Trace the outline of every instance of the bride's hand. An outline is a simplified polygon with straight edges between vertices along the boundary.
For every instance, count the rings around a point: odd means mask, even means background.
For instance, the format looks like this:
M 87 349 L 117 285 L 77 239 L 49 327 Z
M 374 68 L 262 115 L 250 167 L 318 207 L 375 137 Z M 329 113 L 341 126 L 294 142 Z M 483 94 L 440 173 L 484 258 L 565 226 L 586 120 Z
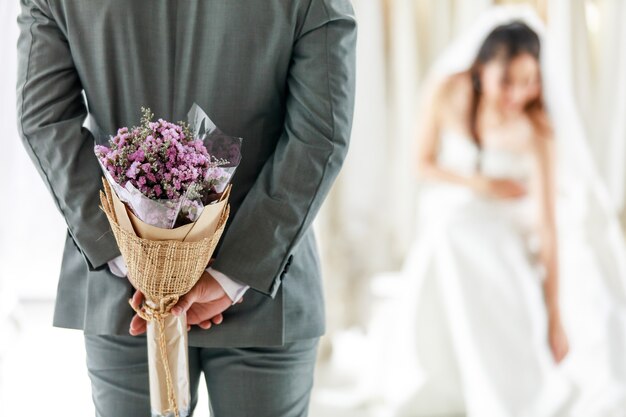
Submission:
M 502 199 L 513 199 L 522 197 L 526 195 L 527 191 L 523 184 L 517 181 L 506 179 L 500 179 L 490 178 L 483 176 L 477 176 L 474 180 L 475 189 L 482 194 L 490 197 Z
M 550 317 L 549 322 L 548 331 L 549 343 L 555 363 L 560 363 L 569 352 L 569 344 L 567 336 L 563 327 L 561 321 L 558 317 Z

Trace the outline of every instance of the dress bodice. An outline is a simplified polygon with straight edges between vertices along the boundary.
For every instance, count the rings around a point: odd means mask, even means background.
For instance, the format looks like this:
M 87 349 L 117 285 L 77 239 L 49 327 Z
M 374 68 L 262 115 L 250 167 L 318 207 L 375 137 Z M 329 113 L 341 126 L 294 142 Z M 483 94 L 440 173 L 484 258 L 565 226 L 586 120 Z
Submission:
M 493 146 L 489 146 L 479 149 L 473 140 L 462 134 L 451 130 L 442 131 L 438 160 L 439 165 L 450 171 L 465 175 L 472 175 L 478 168 L 481 173 L 491 178 L 514 179 L 525 183 L 529 180 L 531 168 L 529 154 L 519 152 L 505 148 L 500 148 Z
M 534 192 L 531 188 L 531 180 L 532 166 L 530 153 L 496 146 L 493 140 L 479 148 L 471 138 L 452 130 L 444 130 L 441 135 L 437 162 L 440 167 L 450 172 L 465 176 L 474 175 L 477 171 L 489 178 L 508 179 L 519 181 L 527 186 L 529 192 L 525 197 L 510 199 L 501 199 L 483 196 L 467 187 L 442 181 L 428 181 L 424 186 L 424 196 L 428 201 L 421 200 L 429 222 L 432 222 L 433 216 L 446 217 L 444 213 L 454 216 L 475 213 L 478 217 L 505 219 L 528 231 L 536 222 L 537 211 L 534 202 Z

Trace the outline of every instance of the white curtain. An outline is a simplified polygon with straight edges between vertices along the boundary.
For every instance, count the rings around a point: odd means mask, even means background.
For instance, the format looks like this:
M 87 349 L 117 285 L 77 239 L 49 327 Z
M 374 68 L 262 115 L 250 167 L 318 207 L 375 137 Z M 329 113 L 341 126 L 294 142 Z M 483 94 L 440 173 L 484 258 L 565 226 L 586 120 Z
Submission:
M 0 42 L 0 53 L 4 58 L 4 63 L 0 78 L 0 104 L 0 123 L 4 126 L 2 138 L 2 152 L 0 152 L 0 193 L 3 197 L 4 205 L 10 205 L 12 201 L 11 195 L 13 176 L 8 174 L 14 171 L 15 167 L 12 156 L 17 135 L 15 125 L 15 118 L 14 94 L 11 84 L 15 79 L 15 51 L 10 49 L 16 39 L 16 27 L 11 26 L 17 7 L 17 2 L 0 2 L 0 22 L 2 26 L 2 42 Z M 10 212 L 3 208 L 0 212 L 0 334 L 6 334 L 9 324 L 9 318 L 16 305 L 17 300 L 14 287 L 11 282 L 4 266 L 6 258 L 2 255 L 9 244 L 9 237 L 7 225 L 9 224 Z M 4 351 L 8 346 L 0 344 L 0 365 Z M 0 394 L 2 391 L 2 381 L 0 377 Z
M 17 168 L 12 156 L 14 152 L 17 135 L 16 131 L 14 98 L 15 64 L 15 45 L 17 30 L 14 20 L 18 3 L 6 1 L 0 3 L 0 22 L 2 29 L 2 35 L 0 43 L 0 53 L 3 58 L 3 65 L 0 70 L 0 122 L 3 127 L 0 156 L 0 195 L 2 195 L 5 207 L 11 206 L 15 208 L 13 204 L 19 200 L 14 199 L 11 193 L 14 189 L 12 183 L 15 179 L 12 174 Z M 10 340 L 16 328 L 13 317 L 17 302 L 15 283 L 11 280 L 5 265 L 7 259 L 4 254 L 10 244 L 10 238 L 8 225 L 11 221 L 11 212 L 3 207 L 0 211 L 0 334 L 3 340 Z M 4 357 L 11 347 L 8 343 L 0 342 L 0 370 L 4 369 Z M 0 371 L 0 404 L 5 404 L 8 400 L 3 397 L 4 387 L 9 383 Z
M 357 76 L 356 105 L 350 151 L 341 173 L 316 223 L 320 233 L 323 264 L 325 270 L 328 317 L 330 331 L 359 321 L 367 303 L 367 288 L 358 282 L 373 269 L 385 268 L 389 253 L 389 230 L 387 226 L 390 205 L 388 188 L 393 162 L 389 159 L 388 146 L 391 142 L 389 113 L 387 109 L 386 50 L 385 42 L 384 5 L 379 1 L 364 0 L 353 2 L 358 17 Z
M 602 174 L 606 180 L 613 196 L 615 205 L 622 214 L 622 219 L 626 220 L 626 91 L 626 3 L 622 0 L 606 0 L 598 5 L 599 12 L 596 38 L 594 43 L 596 48 L 596 67 L 595 80 L 597 95 L 594 99 L 596 103 L 591 135 L 595 138 L 598 159 Z
M 41 179 L 35 169 L 22 144 L 17 131 L 16 108 L 17 44 L 18 34 L 17 18 L 19 7 L 19 1 L 1 1 L 0 6 L 0 19 L 2 35 L 0 39 L 0 51 L 3 61 L 0 71 L 0 122 L 3 127 L 2 138 L 2 150 L 0 154 L 0 193 L 3 203 L 0 209 L 0 299 L 10 297 L 14 301 L 16 295 L 28 298 L 52 298 L 55 293 L 65 233 L 65 225 Z

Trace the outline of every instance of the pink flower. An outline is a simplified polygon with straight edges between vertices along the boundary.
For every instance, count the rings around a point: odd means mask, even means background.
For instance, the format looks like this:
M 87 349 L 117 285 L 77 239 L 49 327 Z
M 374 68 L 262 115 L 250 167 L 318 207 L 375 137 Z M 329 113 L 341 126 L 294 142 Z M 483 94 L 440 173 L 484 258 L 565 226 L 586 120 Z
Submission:
M 128 157 L 130 161 L 134 161 L 143 162 L 145 159 L 145 154 L 143 150 L 141 149 L 137 149 L 136 151 L 129 155 L 129 157 Z
M 189 199 L 187 206 L 189 210 L 196 210 L 200 205 L 200 199 L 210 194 L 218 184 L 227 178 L 225 171 L 219 168 L 220 162 L 212 157 L 201 139 L 194 137 L 188 128 L 162 119 L 151 121 L 144 117 L 140 126 L 118 128 L 116 135 L 109 140 L 108 146 L 96 145 L 94 151 L 104 167 L 122 187 L 129 183 L 141 191 L 146 197 L 157 200 L 168 200 L 177 201 L 184 197 Z
M 134 161 L 136 162 L 133 162 L 126 172 L 126 176 L 130 178 L 135 179 L 138 173 L 138 169 L 140 165 L 140 162 L 138 161 Z

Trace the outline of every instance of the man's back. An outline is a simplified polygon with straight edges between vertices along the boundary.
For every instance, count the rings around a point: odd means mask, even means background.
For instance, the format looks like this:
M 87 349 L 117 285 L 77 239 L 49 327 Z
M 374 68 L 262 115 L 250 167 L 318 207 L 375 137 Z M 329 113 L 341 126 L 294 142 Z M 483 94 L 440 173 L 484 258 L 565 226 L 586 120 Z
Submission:
M 230 219 L 212 263 L 214 270 L 248 288 L 242 303 L 223 309 L 223 323 L 207 331 L 193 325 L 189 337 L 189 370 L 192 405 L 202 371 L 208 388 L 212 415 L 306 416 L 313 380 L 317 345 L 324 328 L 323 302 L 318 255 L 311 224 L 343 162 L 348 146 L 354 103 L 356 24 L 349 0 L 80 0 L 23 0 L 19 18 L 17 103 L 18 129 L 27 150 L 68 226 L 55 310 L 54 325 L 84 330 L 87 368 L 92 384 L 92 396 L 97 416 L 132 417 L 151 414 L 145 339 L 128 335 L 133 312 L 127 302 L 133 291 L 127 279 L 114 276 L 106 265 L 120 254 L 106 218 L 97 206 L 102 175 L 93 151 L 94 141 L 105 141 L 96 131 L 112 134 L 120 127 L 139 123 L 141 106 L 150 107 L 156 117 L 175 121 L 184 120 L 191 103 L 197 102 L 224 132 L 243 138 L 242 161 L 233 179 Z M 215 313 L 207 313 L 203 320 L 211 320 Z
M 18 90 L 18 125 L 27 148 L 67 222 L 68 230 L 54 319 L 55 326 L 84 329 L 87 334 L 127 334 L 132 311 L 126 302 L 133 291 L 128 281 L 114 277 L 105 264 L 119 253 L 103 213 L 96 206 L 101 177 L 93 152 L 94 136 L 82 126 L 88 113 L 80 92 L 84 90 L 91 119 L 106 133 L 139 123 L 141 106 L 150 107 L 155 116 L 173 121 L 184 120 L 191 104 L 196 101 L 225 133 L 243 138 L 242 161 L 233 180 L 230 221 L 215 254 L 214 268 L 251 288 L 242 303 L 226 310 L 224 323 L 208 332 L 195 328 L 190 333 L 191 346 L 252 346 L 277 345 L 286 341 L 319 336 L 325 330 L 319 260 L 311 223 L 342 164 L 347 149 L 353 109 L 356 24 L 349 0 L 255 0 L 123 1 L 25 0 L 22 4 Z M 96 135 L 96 142 L 107 138 Z
M 293 43 L 302 25 L 309 1 L 274 0 L 234 1 L 130 1 L 122 0 L 93 1 L 51 0 L 51 10 L 68 42 L 76 69 L 87 98 L 90 113 L 108 134 L 119 127 L 137 124 L 140 118 L 140 106 L 149 106 L 156 116 L 175 121 L 184 120 L 191 104 L 196 101 L 220 128 L 228 134 L 244 138 L 244 162 L 238 172 L 231 202 L 236 207 L 256 178 L 265 160 L 270 156 L 283 129 L 287 79 Z

